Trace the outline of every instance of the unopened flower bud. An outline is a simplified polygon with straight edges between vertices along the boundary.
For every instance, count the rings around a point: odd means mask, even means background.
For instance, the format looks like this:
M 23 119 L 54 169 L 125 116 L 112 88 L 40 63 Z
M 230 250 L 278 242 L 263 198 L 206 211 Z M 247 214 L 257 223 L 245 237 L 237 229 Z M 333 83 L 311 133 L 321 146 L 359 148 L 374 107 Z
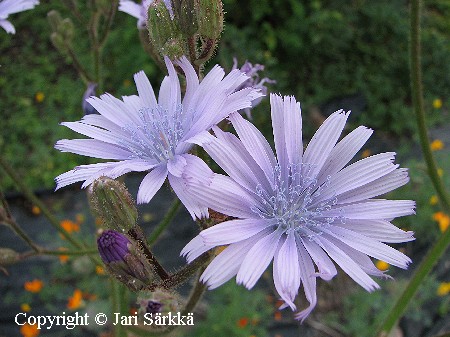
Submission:
M 114 230 L 106 230 L 101 234 L 97 240 L 98 250 L 107 270 L 115 277 L 131 289 L 135 291 L 143 289 L 145 286 L 155 280 L 155 275 L 153 269 L 139 249 L 128 237 Z
M 50 38 L 52 42 L 56 49 L 62 53 L 64 53 L 67 51 L 67 47 L 65 43 L 64 38 L 57 32 L 53 32 L 52 34 L 51 32 Z
M 60 25 L 59 26 L 58 30 L 62 36 L 63 36 L 67 43 L 71 43 L 72 40 L 74 35 L 74 25 L 71 19 L 70 18 L 66 18 L 62 20 Z
M 153 291 L 141 291 L 138 297 L 137 303 L 139 306 L 138 314 L 142 316 L 147 313 L 155 314 L 159 313 L 163 316 L 167 315 L 170 312 L 174 313 L 180 311 L 180 303 L 179 296 L 175 292 L 162 288 L 157 288 Z
M 180 57 L 185 54 L 188 54 L 186 39 L 183 37 L 183 33 L 178 24 L 177 20 L 174 20 L 165 3 L 161 0 L 156 0 L 149 6 L 148 13 L 148 27 L 150 43 L 152 47 L 156 52 L 158 54 L 162 56 L 167 55 L 172 59 Z M 170 56 L 169 52 L 176 53 Z
M 114 229 L 125 234 L 130 229 L 134 227 L 136 223 L 138 215 L 134 201 L 123 183 L 114 180 L 107 177 L 100 177 L 92 183 L 89 189 L 89 200 L 91 208 L 97 216 L 99 216 L 109 228 Z
M 214 40 L 218 40 L 223 30 L 224 16 L 223 11 L 222 0 L 195 0 L 195 9 L 197 13 L 198 32 L 202 37 Z
M 4 266 L 9 265 L 16 263 L 19 259 L 20 258 L 19 254 L 15 251 L 11 249 L 7 248 L 0 248 L 0 266 Z
M 49 23 L 51 27 L 53 32 L 57 32 L 60 25 L 62 21 L 62 18 L 59 12 L 55 10 L 51 10 L 51 11 L 47 13 L 47 18 Z

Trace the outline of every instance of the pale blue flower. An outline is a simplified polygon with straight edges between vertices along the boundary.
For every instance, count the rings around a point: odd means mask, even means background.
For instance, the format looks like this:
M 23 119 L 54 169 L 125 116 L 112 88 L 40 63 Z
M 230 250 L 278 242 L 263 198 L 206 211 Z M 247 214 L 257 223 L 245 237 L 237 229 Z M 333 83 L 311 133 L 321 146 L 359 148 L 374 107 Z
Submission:
M 317 131 L 307 147 L 303 151 L 301 110 L 294 98 L 271 95 L 271 111 L 276 157 L 265 138 L 252 124 L 235 112 L 229 118 L 240 138 L 214 127 L 215 137 L 205 131 L 190 140 L 202 146 L 211 157 L 230 177 L 210 172 L 208 186 L 193 178 L 189 184 L 189 192 L 207 207 L 235 218 L 204 230 L 181 251 L 190 262 L 204 252 L 217 246 L 228 245 L 208 266 L 200 278 L 212 290 L 235 276 L 238 283 L 252 288 L 273 259 L 273 276 L 276 290 L 287 306 L 296 311 L 295 299 L 302 284 L 309 307 L 296 314 L 297 319 L 304 320 L 316 305 L 316 278 L 331 280 L 337 272 L 334 262 L 367 291 L 380 287 L 369 275 L 380 277 L 384 275 L 372 262 L 369 256 L 404 269 L 411 261 L 407 256 L 385 244 L 412 241 L 414 233 L 401 231 L 390 222 L 394 218 L 414 213 L 415 202 L 408 200 L 387 200 L 375 198 L 407 183 L 409 178 L 406 170 L 393 163 L 395 153 L 384 153 L 371 156 L 347 165 L 372 134 L 372 130 L 360 126 L 338 142 L 349 114 L 342 111 L 334 112 Z M 185 177 L 198 174 L 190 168 L 186 168 Z
M 7 20 L 6 20 L 10 14 L 12 14 L 32 9 L 39 4 L 39 0 L 0 0 L 0 26 L 8 33 L 15 34 L 15 29 L 13 25 Z
M 166 56 L 165 61 L 169 75 L 164 78 L 160 88 L 158 100 L 148 79 L 142 70 L 134 76 L 139 96 L 125 96 L 122 101 L 108 94 L 92 97 L 87 100 L 98 113 L 84 116 L 81 121 L 61 123 L 71 129 L 92 139 L 59 140 L 54 147 L 63 152 L 68 152 L 96 158 L 115 160 L 101 163 L 79 166 L 72 170 L 56 177 L 57 189 L 75 182 L 84 181 L 82 188 L 86 187 L 99 177 L 106 176 L 113 179 L 132 171 L 142 172 L 150 171 L 144 178 L 139 188 L 137 199 L 138 203 L 148 203 L 162 185 L 167 177 L 174 191 L 192 215 L 201 216 L 207 214 L 207 209 L 201 205 L 185 191 L 186 183 L 182 173 L 186 166 L 193 166 L 194 170 L 198 171 L 200 180 L 207 176 L 201 173 L 209 170 L 204 162 L 188 153 L 194 145 L 188 140 L 201 132 L 209 129 L 233 112 L 251 105 L 251 101 L 261 96 L 258 90 L 251 88 L 236 91 L 237 87 L 249 77 L 238 70 L 231 71 L 226 77 L 223 68 L 216 66 L 200 82 L 194 69 L 185 56 L 175 63 L 183 70 L 186 77 L 186 91 L 182 100 L 179 78 L 172 63 Z

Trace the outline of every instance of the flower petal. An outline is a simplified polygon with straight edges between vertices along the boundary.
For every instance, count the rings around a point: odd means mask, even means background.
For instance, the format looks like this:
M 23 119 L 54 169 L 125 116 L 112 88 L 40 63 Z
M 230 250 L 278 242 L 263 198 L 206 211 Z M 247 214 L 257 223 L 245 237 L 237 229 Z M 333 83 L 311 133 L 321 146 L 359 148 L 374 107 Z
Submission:
M 103 142 L 98 140 L 92 139 L 75 139 L 71 140 L 63 139 L 65 140 L 60 140 L 55 144 L 55 148 L 63 152 L 68 152 L 95 158 L 104 159 L 108 159 L 123 160 L 132 158 L 132 153 L 127 150 L 115 145 Z
M 140 184 L 137 196 L 137 204 L 147 203 L 151 200 L 158 190 L 160 189 L 166 178 L 168 173 L 166 165 L 158 165 L 150 172 L 146 175 Z
M 251 289 L 256 283 L 271 261 L 277 248 L 279 240 L 283 232 L 280 230 L 276 230 L 258 241 L 248 252 L 237 274 L 236 280 L 238 284 L 243 284 L 247 289 Z
M 266 228 L 275 224 L 277 220 L 271 219 L 270 220 L 257 218 L 259 219 L 239 219 L 222 222 L 202 231 L 199 235 L 203 238 L 205 244 L 218 246 L 221 245 L 225 245 L 244 240 L 260 232 Z
M 350 219 L 393 219 L 393 218 L 407 215 L 414 214 L 415 202 L 410 200 L 392 200 L 372 199 L 365 202 L 341 206 L 337 205 L 334 209 L 323 211 L 323 217 L 344 216 Z
M 134 80 L 136 84 L 137 89 L 139 96 L 144 104 L 148 107 L 151 108 L 156 106 L 157 105 L 156 96 L 155 96 L 153 88 L 150 82 L 144 72 L 145 71 L 140 71 L 134 75 Z M 140 7 L 139 9 L 139 13 L 137 17 L 138 19 L 140 15 Z

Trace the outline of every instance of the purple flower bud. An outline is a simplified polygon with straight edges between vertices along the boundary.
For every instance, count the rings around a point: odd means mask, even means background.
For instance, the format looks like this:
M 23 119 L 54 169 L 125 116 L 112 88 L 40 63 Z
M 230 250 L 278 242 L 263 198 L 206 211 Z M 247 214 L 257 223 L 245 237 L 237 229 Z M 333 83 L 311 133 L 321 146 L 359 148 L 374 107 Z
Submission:
M 105 230 L 100 236 L 97 240 L 98 248 L 101 257 L 105 264 L 118 261 L 124 261 L 126 256 L 129 252 L 128 245 L 130 242 L 126 236 L 117 232 L 113 230 Z
M 159 302 L 155 301 L 150 301 L 147 303 L 146 312 L 149 313 L 153 313 L 151 314 L 160 313 L 163 305 Z
M 238 69 L 249 77 L 246 81 L 241 84 L 236 90 L 237 91 L 246 88 L 251 87 L 256 89 L 260 89 L 262 94 L 267 95 L 267 88 L 264 84 L 273 84 L 277 81 L 265 77 L 261 79 L 258 73 L 264 70 L 264 65 L 258 64 L 253 65 L 253 64 L 247 61 L 239 69 L 237 66 L 237 59 L 233 57 L 233 66 L 232 70 Z M 251 108 L 256 106 L 262 101 L 262 96 L 252 101 L 252 107 L 241 110 L 246 114 L 247 118 L 252 119 L 251 114 Z
M 82 108 L 84 112 L 85 115 L 93 114 L 97 114 L 98 113 L 94 107 L 88 102 L 86 100 L 92 96 L 95 96 L 96 94 L 97 83 L 91 83 L 93 82 L 89 83 L 87 88 L 83 95 L 82 102 Z

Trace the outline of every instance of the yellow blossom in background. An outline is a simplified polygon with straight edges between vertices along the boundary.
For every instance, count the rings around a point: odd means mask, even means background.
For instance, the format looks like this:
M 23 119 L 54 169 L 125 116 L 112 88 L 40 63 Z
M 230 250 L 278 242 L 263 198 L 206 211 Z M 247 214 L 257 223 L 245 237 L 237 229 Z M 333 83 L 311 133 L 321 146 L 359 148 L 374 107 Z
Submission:
M 77 232 L 81 229 L 80 228 L 79 224 L 74 222 L 71 220 L 65 219 L 60 222 L 60 226 L 64 229 L 69 233 L 71 233 L 75 231 Z
M 440 178 L 441 177 L 442 177 L 444 173 L 443 169 L 439 168 L 438 167 L 437 172 Z
M 77 215 L 76 213 L 75 219 L 77 224 L 81 224 L 85 221 L 85 217 L 84 214 L 80 213 L 78 213 Z
M 63 264 L 67 262 L 69 258 L 69 256 L 67 255 L 61 254 L 63 255 L 59 255 L 59 259 L 62 264 L 63 262 Z M 62 247 L 61 246 L 58 250 L 62 252 L 68 249 L 63 247 Z
M 445 296 L 449 294 L 450 292 L 450 282 L 443 282 L 442 284 L 441 282 L 437 290 L 437 294 L 440 296 Z
M 429 200 L 430 205 L 435 206 L 433 205 L 437 205 L 439 200 L 437 196 L 435 195 L 434 195 L 430 197 L 430 202 Z
M 40 333 L 40 331 L 37 324 L 31 325 L 27 323 L 25 323 L 20 329 L 20 333 L 25 337 L 37 337 Z
M 444 143 L 439 139 L 437 139 L 433 141 L 430 145 L 431 150 L 434 151 L 442 150 L 444 147 Z
M 40 215 L 41 211 L 41 210 L 38 206 L 34 205 L 33 205 L 31 209 L 32 214 L 35 215 Z
M 441 99 L 439 98 L 435 99 L 434 99 L 432 104 L 435 109 L 439 109 L 441 108 L 443 104 Z
M 372 153 L 370 149 L 366 149 L 361 153 L 361 157 L 364 158 L 369 157 L 371 154 Z
M 434 220 L 439 223 L 438 224 L 441 232 L 443 233 L 446 231 L 450 224 L 450 217 L 446 214 L 445 213 L 440 211 L 433 214 L 433 220 Z
M 37 293 L 41 291 L 43 286 L 43 282 L 42 281 L 38 279 L 35 279 L 32 281 L 25 282 L 24 287 L 26 291 L 34 293 Z
M 101 266 L 96 266 L 95 270 L 98 275 L 104 275 L 105 273 L 104 268 Z
M 68 310 L 69 309 L 74 310 L 78 309 L 82 305 L 82 301 L 83 295 L 82 291 L 78 289 L 76 289 L 71 297 L 69 297 L 67 305 Z
M 23 304 L 22 303 L 20 307 L 22 312 L 29 312 L 31 309 L 30 305 L 26 303 Z
M 45 94 L 42 92 L 37 92 L 35 95 L 35 99 L 37 103 L 41 103 L 43 102 L 45 98 Z
M 387 262 L 380 260 L 379 259 L 376 263 L 376 266 L 379 270 L 384 271 L 388 270 L 389 268 L 389 264 Z
M 131 85 L 131 81 L 129 79 L 125 79 L 123 82 L 124 87 L 129 87 Z

